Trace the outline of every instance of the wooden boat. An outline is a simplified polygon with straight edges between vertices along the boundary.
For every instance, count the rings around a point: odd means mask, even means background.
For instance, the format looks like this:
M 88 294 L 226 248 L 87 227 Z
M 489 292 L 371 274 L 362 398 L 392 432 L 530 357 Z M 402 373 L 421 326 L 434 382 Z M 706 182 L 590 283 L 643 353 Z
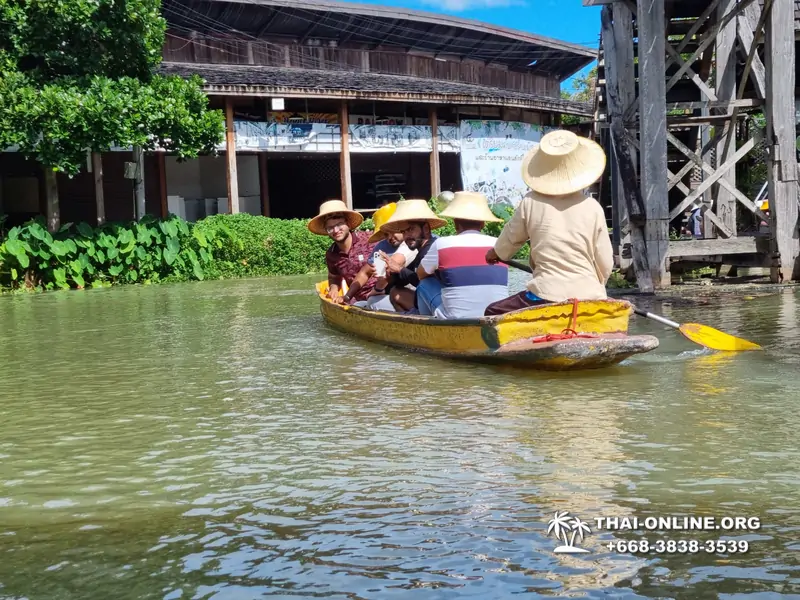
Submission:
M 395 313 L 366 310 L 359 307 L 333 303 L 327 296 L 327 281 L 316 285 L 320 300 L 322 316 L 335 329 L 375 342 L 415 351 L 488 363 L 509 363 L 528 368 L 546 370 L 570 370 L 600 368 L 616 364 L 633 355 L 648 352 L 658 347 L 658 339 L 648 335 L 627 335 L 628 325 L 633 306 L 624 300 L 583 301 L 567 302 L 523 309 L 502 315 L 472 319 L 441 320 L 425 316 L 400 315 Z

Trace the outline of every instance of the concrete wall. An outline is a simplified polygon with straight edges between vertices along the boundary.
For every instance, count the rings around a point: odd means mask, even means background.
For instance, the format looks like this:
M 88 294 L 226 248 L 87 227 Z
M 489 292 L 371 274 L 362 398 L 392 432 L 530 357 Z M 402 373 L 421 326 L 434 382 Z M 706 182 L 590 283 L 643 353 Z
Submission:
M 179 215 L 191 221 L 218 212 L 212 206 L 212 202 L 205 202 L 206 199 L 214 199 L 227 198 L 226 157 L 222 155 L 215 157 L 204 156 L 180 163 L 175 157 L 166 157 L 167 196 L 181 196 L 186 202 L 186 213 Z M 254 155 L 237 155 L 237 164 L 240 204 L 240 211 L 260 215 L 260 183 L 258 165 L 258 157 Z M 174 212 L 176 206 L 174 201 L 169 209 Z

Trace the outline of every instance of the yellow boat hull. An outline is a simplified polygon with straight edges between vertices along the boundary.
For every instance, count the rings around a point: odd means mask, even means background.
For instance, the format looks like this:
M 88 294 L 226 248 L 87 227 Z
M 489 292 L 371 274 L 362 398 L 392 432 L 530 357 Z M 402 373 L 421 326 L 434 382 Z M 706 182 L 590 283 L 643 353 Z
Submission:
M 568 302 L 524 309 L 503 315 L 473 319 L 440 320 L 428 317 L 367 310 L 353 306 L 333 303 L 327 297 L 327 281 L 316 285 L 322 314 L 327 323 L 336 329 L 372 341 L 396 347 L 448 357 L 467 359 L 490 363 L 510 363 L 541 370 L 569 370 L 599 368 L 614 365 L 633 355 L 658 348 L 658 338 L 643 335 L 631 336 L 627 334 L 632 305 L 623 300 L 582 301 L 578 303 L 574 328 L 577 332 L 596 336 L 589 338 L 558 339 L 551 341 L 536 339 L 549 335 L 557 335 L 573 326 L 573 302 Z

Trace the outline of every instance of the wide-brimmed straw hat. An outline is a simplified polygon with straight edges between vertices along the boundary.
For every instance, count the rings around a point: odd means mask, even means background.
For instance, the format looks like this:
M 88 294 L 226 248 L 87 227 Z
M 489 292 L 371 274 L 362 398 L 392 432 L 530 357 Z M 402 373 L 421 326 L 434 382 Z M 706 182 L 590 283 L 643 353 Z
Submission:
M 503 220 L 494 215 L 488 205 L 488 200 L 484 194 L 477 192 L 460 191 L 455 193 L 454 198 L 445 209 L 440 212 L 441 216 L 479 222 L 500 222 Z
M 340 200 L 331 200 L 323 203 L 320 207 L 319 214 L 310 220 L 308 224 L 308 229 L 313 233 L 319 235 L 328 235 L 325 226 L 325 221 L 332 216 L 339 215 L 346 219 L 348 227 L 352 230 L 358 227 L 363 221 L 363 217 L 360 213 L 350 210 L 344 202 Z
M 423 221 L 428 223 L 431 229 L 436 229 L 445 226 L 447 221 L 437 216 L 430 208 L 426 200 L 418 199 L 399 200 L 395 213 L 386 221 L 382 227 L 383 231 L 393 233 L 400 232 L 406 228 L 409 222 L 416 222 Z
M 566 130 L 557 130 L 544 135 L 539 144 L 527 152 L 522 162 L 522 177 L 526 185 L 534 191 L 546 195 L 568 195 L 589 187 L 601 177 L 605 169 L 606 157 L 602 147 L 595 142 Z
M 383 240 L 386 232 L 381 229 L 385 223 L 395 212 L 397 208 L 397 204 L 393 202 L 380 208 L 373 213 L 374 232 L 369 239 L 369 243 L 375 243 L 381 240 Z

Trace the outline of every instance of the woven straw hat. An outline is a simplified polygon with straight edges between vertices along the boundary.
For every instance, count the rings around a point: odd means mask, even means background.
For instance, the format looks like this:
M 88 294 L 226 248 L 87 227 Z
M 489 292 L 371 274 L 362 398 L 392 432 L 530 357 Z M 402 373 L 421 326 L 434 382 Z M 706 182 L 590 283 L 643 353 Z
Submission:
M 595 142 L 566 130 L 557 130 L 544 135 L 537 146 L 528 151 L 522 162 L 522 177 L 527 186 L 534 191 L 546 195 L 568 195 L 587 188 L 600 178 L 605 169 L 606 157 L 602 147 Z
M 388 204 L 375 211 L 372 218 L 375 226 L 374 232 L 369 239 L 369 243 L 375 243 L 384 239 L 385 232 L 381 230 L 386 221 L 394 214 L 397 208 L 397 204 L 395 202 Z
M 331 200 L 323 203 L 320 207 L 319 214 L 310 220 L 308 224 L 308 229 L 313 233 L 319 235 L 328 235 L 325 226 L 325 220 L 333 215 L 340 214 L 346 219 L 348 227 L 352 230 L 357 228 L 363 221 L 363 217 L 360 213 L 348 209 L 346 204 L 340 200 Z
M 503 220 L 494 215 L 488 205 L 488 200 L 484 194 L 477 192 L 460 191 L 455 193 L 454 198 L 444 210 L 440 214 L 445 217 L 483 222 L 500 222 Z
M 399 200 L 395 213 L 383 224 L 383 230 L 392 233 L 399 232 L 406 228 L 409 222 L 419 221 L 423 221 L 427 222 L 432 230 L 446 225 L 447 221 L 437 216 L 429 207 L 427 201 L 419 199 Z

